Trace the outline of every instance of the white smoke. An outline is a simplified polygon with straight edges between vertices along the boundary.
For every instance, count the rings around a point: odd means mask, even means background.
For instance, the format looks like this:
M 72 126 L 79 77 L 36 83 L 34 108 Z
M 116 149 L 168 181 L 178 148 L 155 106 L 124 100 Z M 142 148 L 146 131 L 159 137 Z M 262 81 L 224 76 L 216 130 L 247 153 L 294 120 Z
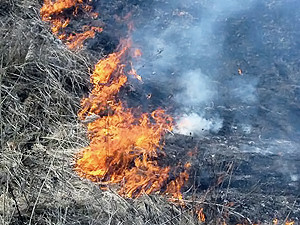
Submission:
M 219 118 L 207 119 L 195 113 L 190 113 L 192 114 L 185 114 L 178 120 L 174 131 L 181 134 L 188 135 L 198 135 L 204 134 L 208 132 L 218 132 L 222 127 L 222 120 Z
M 162 83 L 168 86 L 175 86 L 173 96 L 178 105 L 176 111 L 176 115 L 184 115 L 175 122 L 178 123 L 176 131 L 183 134 L 201 134 L 207 132 L 218 132 L 222 127 L 223 122 L 219 115 L 215 112 L 204 110 L 209 106 L 216 101 L 223 105 L 223 98 L 229 98 L 237 102 L 250 102 L 254 104 L 257 99 L 255 92 L 257 82 L 245 81 L 238 79 L 231 82 L 225 81 L 228 88 L 227 97 L 219 96 L 224 94 L 219 92 L 219 86 L 226 86 L 222 83 L 224 78 L 229 80 L 232 74 L 222 74 L 218 69 L 216 61 L 222 53 L 223 49 L 224 39 L 223 34 L 216 37 L 215 33 L 217 29 L 218 23 L 226 23 L 226 20 L 235 13 L 239 13 L 243 10 L 248 10 L 258 0 L 245 0 L 242 4 L 240 0 L 228 0 L 196 1 L 192 0 L 182 1 L 174 0 L 174 1 L 158 3 L 154 12 L 153 19 L 146 25 L 137 29 L 133 34 L 134 42 L 141 46 L 143 53 L 142 60 L 139 64 L 135 65 L 139 74 L 142 74 L 145 81 L 150 80 Z
M 188 71 L 182 75 L 182 79 L 180 83 L 180 85 L 183 89 L 183 91 L 175 95 L 175 98 L 178 103 L 182 103 L 182 101 L 185 105 L 192 106 L 196 106 L 203 103 L 206 103 L 213 99 L 216 90 L 212 89 L 213 85 L 210 81 L 209 77 L 202 73 L 200 69 L 195 70 Z

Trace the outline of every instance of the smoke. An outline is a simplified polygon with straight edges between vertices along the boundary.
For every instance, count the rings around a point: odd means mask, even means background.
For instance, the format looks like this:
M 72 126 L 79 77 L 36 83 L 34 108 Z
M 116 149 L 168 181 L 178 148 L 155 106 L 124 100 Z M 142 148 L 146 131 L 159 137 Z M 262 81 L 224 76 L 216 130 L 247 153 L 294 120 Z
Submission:
M 300 31 L 299 26 L 300 4 L 295 0 L 269 0 L 265 1 L 251 0 L 244 1 L 234 0 L 223 1 L 219 0 L 203 1 L 192 0 L 184 1 L 158 1 L 151 1 L 151 8 L 145 7 L 146 14 L 142 12 L 135 22 L 136 28 L 133 34 L 133 40 L 143 53 L 142 59 L 134 64 L 138 74 L 142 75 L 146 93 L 152 93 L 152 98 L 148 100 L 150 105 L 169 105 L 176 119 L 177 125 L 176 131 L 185 134 L 191 133 L 200 135 L 211 132 L 223 135 L 241 134 L 265 138 L 282 138 L 295 139 L 300 133 L 300 123 L 291 121 L 299 116 L 299 91 L 296 87 L 300 80 L 298 59 L 300 55 L 299 46 Z
M 186 71 L 188 72 L 182 74 L 182 79 L 180 83 L 180 86 L 181 84 L 183 90 L 175 95 L 175 98 L 178 103 L 183 103 L 183 105 L 188 106 L 196 106 L 202 103 L 207 102 L 213 100 L 214 95 L 215 91 L 210 88 L 214 85 L 210 82 L 210 81 L 209 77 L 202 73 L 200 69 L 195 69 L 197 70 Z
M 229 79 L 230 74 L 223 74 L 218 69 L 218 63 L 224 41 L 224 37 L 218 38 L 215 34 L 217 27 L 218 21 L 225 21 L 228 17 L 236 12 L 249 9 L 254 2 L 253 0 L 243 4 L 236 0 L 230 1 L 208 1 L 210 2 L 184 1 L 160 2 L 155 6 L 154 15 L 149 21 L 150 22 L 138 28 L 134 34 L 134 40 L 138 45 L 142 46 L 143 56 L 143 61 L 136 65 L 139 73 L 143 75 L 145 82 L 150 81 L 156 83 L 168 84 L 168 88 L 174 99 L 177 105 L 175 110 L 176 114 L 182 115 L 177 121 L 177 127 L 176 131 L 183 134 L 193 133 L 194 134 L 200 134 L 204 131 L 218 132 L 221 128 L 222 121 L 217 111 L 209 112 L 204 109 L 220 98 L 218 91 L 218 86 L 220 82 L 219 78 L 227 75 Z M 256 102 L 254 82 L 236 80 L 229 85 L 232 90 L 230 96 L 244 101 Z M 165 89 L 164 85 L 160 85 Z
M 186 135 L 199 135 L 207 133 L 209 131 L 214 132 L 218 132 L 219 130 L 222 126 L 222 120 L 217 118 L 211 119 L 206 119 L 195 113 L 191 113 L 191 114 L 182 115 L 182 117 L 177 121 L 177 125 L 175 128 L 175 132 Z

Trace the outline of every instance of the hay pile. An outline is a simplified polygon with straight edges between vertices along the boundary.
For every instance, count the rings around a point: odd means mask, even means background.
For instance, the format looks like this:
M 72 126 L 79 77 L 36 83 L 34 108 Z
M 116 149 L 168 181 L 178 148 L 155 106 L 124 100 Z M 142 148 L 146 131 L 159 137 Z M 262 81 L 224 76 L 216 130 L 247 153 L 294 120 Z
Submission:
M 78 122 L 77 113 L 81 97 L 88 94 L 89 76 L 88 72 L 97 58 L 103 54 L 99 51 L 97 57 L 89 55 L 84 49 L 80 52 L 75 53 L 70 51 L 51 34 L 49 27 L 40 20 L 39 14 L 42 1 L 10 0 L 0 2 L 0 80 L 1 84 L 0 95 L 1 99 L 0 112 L 1 121 L 0 188 L 0 224 L 192 224 L 198 222 L 190 214 L 168 203 L 161 197 L 146 196 L 138 200 L 125 200 L 112 191 L 103 192 L 96 184 L 81 179 L 73 171 L 72 167 L 74 154 L 87 144 L 85 128 Z

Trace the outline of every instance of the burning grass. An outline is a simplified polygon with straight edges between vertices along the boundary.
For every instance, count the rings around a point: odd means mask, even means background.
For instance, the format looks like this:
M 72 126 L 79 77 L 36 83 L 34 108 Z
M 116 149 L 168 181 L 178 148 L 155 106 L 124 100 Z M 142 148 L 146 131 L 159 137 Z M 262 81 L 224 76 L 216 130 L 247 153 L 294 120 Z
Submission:
M 76 152 L 88 144 L 83 126 L 78 122 L 77 115 L 81 96 L 87 93 L 89 76 L 88 71 L 92 67 L 91 62 L 95 61 L 92 56 L 84 55 L 84 52 L 75 54 L 64 47 L 47 29 L 38 17 L 39 5 L 37 1 L 11 1 L 5 5 L 8 13 L 1 11 L 1 39 L 0 43 L 1 57 L 0 71 L 1 75 L 1 147 L 0 170 L 0 224 L 116 224 L 120 223 L 131 224 L 145 224 L 146 220 L 150 224 L 159 224 L 183 221 L 191 224 L 193 220 L 188 214 L 166 202 L 162 198 L 146 196 L 139 200 L 125 200 L 113 191 L 103 192 L 93 183 L 80 179 L 73 170 L 73 157 Z
M 126 109 L 117 95 L 127 81 L 127 77 L 125 71 L 128 51 L 130 48 L 130 43 L 125 41 L 125 46 L 118 52 L 110 54 L 107 58 L 101 60 L 96 64 L 95 69 L 91 77 L 93 88 L 88 98 L 84 98 L 81 103 L 81 108 L 79 112 L 80 119 L 85 121 L 90 117 L 96 117 L 93 121 L 88 122 L 88 128 L 90 143 L 89 147 L 85 148 L 79 155 L 75 169 L 80 175 L 102 184 L 118 184 L 122 187 L 118 193 L 129 198 L 139 197 L 143 194 L 160 193 L 164 192 L 181 200 L 182 200 L 181 188 L 188 179 L 188 173 L 184 171 L 173 180 L 169 180 L 171 167 L 158 166 L 158 158 L 163 157 L 163 154 L 159 154 L 163 147 L 161 140 L 162 136 L 167 132 L 172 130 L 172 117 L 166 114 L 163 110 L 159 109 L 154 111 L 150 114 L 146 113 L 140 114 L 135 113 L 134 109 Z
M 102 54 L 90 55 L 83 50 L 75 54 L 67 49 L 46 27 L 38 18 L 40 6 L 37 1 L 15 1 L 0 2 L 0 44 L 1 56 L 0 60 L 1 102 L 0 117 L 1 121 L 0 190 L 0 223 L 5 224 L 191 224 L 201 224 L 205 219 L 207 224 L 233 224 L 243 220 L 247 224 L 251 224 L 249 217 L 256 219 L 260 214 L 254 206 L 258 199 L 262 199 L 262 195 L 244 193 L 246 198 L 242 198 L 240 193 L 228 188 L 217 190 L 232 177 L 231 162 L 236 161 L 241 162 L 240 158 L 235 159 L 230 153 L 218 155 L 207 150 L 206 155 L 199 155 L 195 165 L 211 172 L 219 182 L 218 185 L 213 184 L 202 192 L 197 189 L 197 185 L 188 185 L 184 207 L 179 207 L 167 201 L 165 197 L 148 195 L 143 195 L 138 199 L 125 199 L 118 194 L 113 186 L 104 191 L 100 189 L 98 184 L 79 178 L 73 169 L 76 164 L 72 158 L 89 143 L 84 126 L 78 122 L 77 113 L 80 108 L 80 98 L 88 94 L 89 70 Z M 176 158 L 183 156 L 178 153 L 198 147 L 200 154 L 204 147 L 190 145 L 193 141 L 191 137 L 169 135 L 165 137 L 167 143 L 164 149 Z M 293 208 L 297 208 L 298 204 L 296 201 L 288 206 L 284 214 L 279 214 L 279 223 L 284 223 L 284 219 L 289 220 L 288 216 Z M 266 199 L 265 202 L 277 202 L 276 211 L 283 207 L 278 202 L 288 201 L 275 196 L 274 200 Z M 266 223 L 272 224 L 273 214 L 264 219 Z M 244 199 L 249 199 L 248 208 L 239 209 L 243 206 Z M 91 119 L 82 110 L 83 119 Z M 274 204 L 269 206 L 269 212 L 274 210 Z M 109 77 L 98 81 L 112 81 Z M 206 149 L 214 149 L 210 143 Z M 90 102 L 88 97 L 82 104 Z M 148 124 L 146 117 L 142 122 Z M 266 206 L 258 209 L 265 210 Z M 171 185 L 169 189 L 177 187 Z M 237 202 L 233 206 L 230 202 Z M 112 107 L 121 107 L 116 104 Z M 218 150 L 223 150 L 219 145 Z M 126 193 L 132 193 L 124 189 Z M 102 111 L 107 109 L 96 109 Z M 197 176 L 193 175 L 195 181 Z
M 82 31 L 78 33 L 74 31 L 66 31 L 66 29 L 70 24 L 73 19 L 80 16 L 85 17 L 97 18 L 98 14 L 94 12 L 92 6 L 89 4 L 93 1 L 77 0 L 59 0 L 55 1 L 49 0 L 45 0 L 40 12 L 42 20 L 45 21 L 50 22 L 52 32 L 61 40 L 71 49 L 77 49 L 82 47 L 85 40 L 89 38 L 94 38 L 97 32 L 102 32 L 102 28 L 93 26 L 87 25 L 82 26 Z

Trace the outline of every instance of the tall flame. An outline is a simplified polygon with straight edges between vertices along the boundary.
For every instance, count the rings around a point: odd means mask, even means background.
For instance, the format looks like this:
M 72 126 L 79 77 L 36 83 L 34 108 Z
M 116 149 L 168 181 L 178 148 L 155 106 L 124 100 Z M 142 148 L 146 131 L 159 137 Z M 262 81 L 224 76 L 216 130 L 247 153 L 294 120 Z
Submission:
M 172 130 L 173 124 L 172 117 L 166 114 L 164 110 L 158 109 L 151 113 L 138 114 L 132 109 L 127 109 L 118 97 L 119 90 L 127 81 L 127 75 L 132 75 L 138 80 L 143 81 L 130 62 L 124 63 L 129 53 L 131 51 L 133 57 L 141 57 L 141 50 L 129 51 L 132 44 L 128 41 L 123 43 L 121 50 L 111 54 L 106 58 L 101 60 L 96 64 L 95 69 L 91 77 L 93 88 L 88 98 L 82 99 L 81 108 L 78 114 L 80 119 L 87 124 L 88 134 L 91 144 L 79 153 L 75 169 L 81 176 L 103 184 L 119 184 L 121 188 L 119 193 L 127 197 L 137 197 L 144 193 L 163 192 L 167 193 L 178 199 L 182 199 L 180 190 L 184 182 L 188 177 L 187 172 L 182 172 L 173 180 L 169 180 L 170 167 L 162 167 L 158 165 L 157 159 L 163 155 L 162 149 L 161 138 L 167 130 Z M 68 33 L 64 30 L 69 26 L 72 18 L 77 16 L 81 10 L 94 19 L 98 14 L 93 13 L 89 1 L 79 0 L 45 0 L 40 12 L 42 19 L 51 23 L 52 32 L 71 49 L 79 48 L 87 38 L 94 38 L 96 33 L 102 31 L 101 27 L 82 26 L 83 33 Z M 130 65 L 130 70 L 126 71 L 126 65 Z
M 94 87 L 88 97 L 81 100 L 81 107 L 78 116 L 87 126 L 90 145 L 82 150 L 78 155 L 75 168 L 79 175 L 101 184 L 120 184 L 119 193 L 127 198 L 138 197 L 144 193 L 148 194 L 158 192 L 168 194 L 177 199 L 182 200 L 181 188 L 189 177 L 187 172 L 191 166 L 190 162 L 184 165 L 184 171 L 172 180 L 170 179 L 171 167 L 162 167 L 158 165 L 158 158 L 163 156 L 161 138 L 166 132 L 173 129 L 173 118 L 166 114 L 164 110 L 158 109 L 149 114 L 145 113 L 138 115 L 132 109 L 126 108 L 118 97 L 119 90 L 127 81 L 125 69 L 128 63 L 124 63 L 132 44 L 128 41 L 123 43 L 121 50 L 111 54 L 106 58 L 99 61 L 96 65 L 90 80 Z M 43 21 L 51 22 L 51 31 L 71 49 L 81 47 L 86 39 L 95 37 L 96 32 L 102 32 L 102 27 L 82 26 L 83 33 L 68 33 L 63 30 L 70 24 L 72 16 L 76 17 L 80 9 L 92 18 L 97 18 L 99 14 L 92 12 L 91 6 L 85 0 L 44 0 L 44 4 L 40 11 L 41 16 Z M 137 80 L 143 81 L 129 60 L 131 69 L 127 71 L 127 75 L 133 75 Z M 196 211 L 199 222 L 206 222 L 203 208 L 198 208 Z M 139 57 L 143 54 L 138 48 L 131 52 L 133 58 Z M 286 220 L 284 225 L 292 225 L 296 222 Z M 133 23 L 128 23 L 129 30 L 133 30 Z M 279 220 L 275 218 L 272 224 L 277 225 Z M 71 15 L 67 16 L 64 11 L 72 11 Z M 128 14 L 124 19 L 127 20 L 132 14 Z M 238 69 L 239 74 L 242 75 L 242 70 Z M 152 98 L 150 93 L 147 98 Z M 221 224 L 226 225 L 225 220 Z
M 82 47 L 83 43 L 86 39 L 95 37 L 96 32 L 102 32 L 102 28 L 98 27 L 88 26 L 83 26 L 82 29 L 85 30 L 81 33 L 66 33 L 65 28 L 71 23 L 71 17 L 76 17 L 80 10 L 84 12 L 89 16 L 93 18 L 97 18 L 99 14 L 92 12 L 92 7 L 85 2 L 87 1 L 79 0 L 45 0 L 40 12 L 41 17 L 43 21 L 50 22 L 51 24 L 51 29 L 54 34 L 60 39 L 65 42 L 70 49 L 74 49 Z M 69 14 L 65 12 L 68 10 Z
M 162 190 L 181 200 L 180 190 L 183 183 L 188 177 L 187 173 L 181 173 L 176 180 L 169 181 L 170 167 L 159 167 L 157 160 L 164 153 L 158 153 L 162 151 L 161 138 L 167 130 L 172 130 L 173 123 L 172 118 L 160 109 L 156 110 L 150 114 L 145 113 L 137 115 L 130 109 L 126 108 L 116 95 L 127 80 L 125 73 L 125 65 L 123 64 L 131 44 L 128 41 L 125 46 L 119 51 L 111 54 L 106 58 L 101 60 L 96 64 L 95 69 L 91 77 L 91 81 L 93 88 L 88 98 L 82 100 L 79 115 L 80 119 L 86 120 L 93 116 L 96 119 L 88 123 L 87 127 L 91 144 L 80 152 L 75 169 L 82 176 L 103 184 L 119 184 L 121 188 L 119 193 L 127 197 L 137 197 L 144 193 L 149 194 L 155 192 L 162 192 Z

